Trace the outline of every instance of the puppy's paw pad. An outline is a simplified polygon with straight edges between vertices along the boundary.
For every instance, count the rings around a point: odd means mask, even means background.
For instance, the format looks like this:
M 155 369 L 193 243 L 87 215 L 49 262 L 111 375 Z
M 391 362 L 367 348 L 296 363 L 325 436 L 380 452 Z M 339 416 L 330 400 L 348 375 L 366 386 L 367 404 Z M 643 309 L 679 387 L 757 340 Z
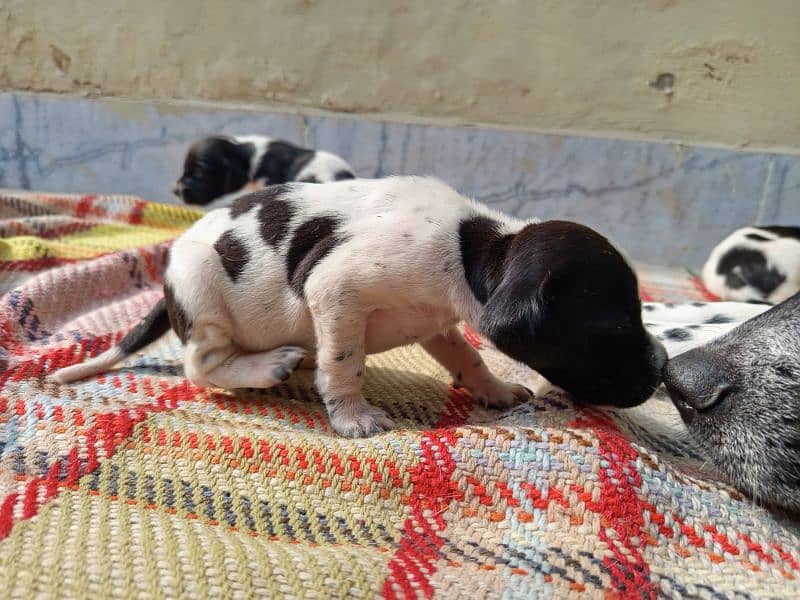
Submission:
M 349 405 L 343 402 L 335 403 L 334 408 L 329 410 L 331 423 L 334 430 L 344 437 L 353 438 L 368 437 L 394 428 L 394 423 L 383 410 L 368 404 L 365 400 L 358 403 Z

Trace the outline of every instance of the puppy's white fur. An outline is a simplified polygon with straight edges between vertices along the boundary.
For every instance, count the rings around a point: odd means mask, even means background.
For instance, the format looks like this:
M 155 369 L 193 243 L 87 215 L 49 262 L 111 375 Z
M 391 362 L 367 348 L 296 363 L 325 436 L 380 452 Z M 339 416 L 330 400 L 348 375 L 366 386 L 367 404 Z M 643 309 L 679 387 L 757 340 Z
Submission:
M 461 220 L 482 215 L 495 219 L 508 234 L 517 232 L 530 222 L 510 218 L 462 196 L 434 178 L 403 177 L 374 180 L 348 180 L 320 186 L 304 185 L 301 193 L 288 184 L 285 194 L 294 211 L 291 221 L 294 227 L 318 217 L 338 217 L 337 244 L 315 265 L 302 286 L 302 296 L 288 284 L 287 256 L 293 235 L 287 235 L 275 249 L 260 234 L 259 205 L 234 218 L 228 208 L 210 211 L 174 242 L 164 282 L 174 290 L 176 300 L 192 322 L 184 358 L 186 376 L 193 384 L 226 388 L 269 387 L 298 365 L 300 347 L 308 354 L 316 353 L 316 385 L 326 404 L 335 430 L 345 436 L 369 435 L 391 427 L 392 422 L 383 411 L 367 403 L 361 392 L 366 355 L 417 341 L 480 401 L 491 407 L 506 407 L 530 396 L 526 388 L 498 380 L 455 327 L 460 320 L 477 325 L 483 308 L 469 289 L 461 264 L 458 231 Z M 232 232 L 250 257 L 235 280 L 226 272 L 215 245 L 226 232 Z M 108 368 L 119 356 L 109 354 L 55 373 L 57 381 L 70 381 Z

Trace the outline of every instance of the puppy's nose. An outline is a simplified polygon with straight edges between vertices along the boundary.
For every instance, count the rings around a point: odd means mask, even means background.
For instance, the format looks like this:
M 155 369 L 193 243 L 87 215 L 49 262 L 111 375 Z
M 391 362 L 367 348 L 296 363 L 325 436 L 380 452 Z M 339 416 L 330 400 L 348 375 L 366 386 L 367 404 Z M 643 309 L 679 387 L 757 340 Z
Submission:
M 664 383 L 672 399 L 685 421 L 690 422 L 701 412 L 707 412 L 717 406 L 734 390 L 733 375 L 724 360 L 707 352 L 689 351 L 678 356 L 668 362 L 664 374 Z
M 181 183 L 177 183 L 173 186 L 172 191 L 172 193 L 179 198 L 182 197 L 183 191 L 183 186 Z

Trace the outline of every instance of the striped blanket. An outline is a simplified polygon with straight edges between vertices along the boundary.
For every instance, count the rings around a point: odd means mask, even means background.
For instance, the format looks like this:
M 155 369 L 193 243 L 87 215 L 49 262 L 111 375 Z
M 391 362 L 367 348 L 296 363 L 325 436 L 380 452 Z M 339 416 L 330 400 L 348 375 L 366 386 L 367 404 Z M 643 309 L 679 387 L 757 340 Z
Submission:
M 333 434 L 309 373 L 300 372 L 274 390 L 229 392 L 192 386 L 183 378 L 179 346 L 172 332 L 102 377 L 62 387 L 49 380 L 47 373 L 103 351 L 120 339 L 156 302 L 169 241 L 200 215 L 197 211 L 118 196 L 79 196 L 3 192 L 0 199 L 0 597 L 215 597 L 336 598 L 499 597 L 700 598 L 800 597 L 800 551 L 796 525 L 757 507 L 706 470 L 689 442 L 672 431 L 677 417 L 668 402 L 653 400 L 642 411 L 580 410 L 559 396 L 547 396 L 503 413 L 477 407 L 463 390 L 451 388 L 445 372 L 416 346 L 369 357 L 364 393 L 400 424 L 397 430 L 368 439 L 348 440 Z M 702 298 L 703 288 L 686 272 L 644 269 L 641 294 L 652 301 Z M 465 332 L 496 373 L 510 380 L 527 383 L 535 375 L 483 345 L 477 334 Z

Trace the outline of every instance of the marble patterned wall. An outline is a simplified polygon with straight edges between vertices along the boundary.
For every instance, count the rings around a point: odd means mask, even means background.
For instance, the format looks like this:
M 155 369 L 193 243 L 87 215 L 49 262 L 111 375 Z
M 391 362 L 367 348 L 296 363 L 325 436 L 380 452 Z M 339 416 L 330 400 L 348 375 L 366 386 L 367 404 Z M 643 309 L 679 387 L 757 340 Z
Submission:
M 428 174 L 438 176 L 462 191 L 513 215 L 576 220 L 594 227 L 615 241 L 634 259 L 657 264 L 699 266 L 715 243 L 735 227 L 751 223 L 800 224 L 800 156 L 753 153 L 661 143 L 532 133 L 469 127 L 451 127 L 382 122 L 362 118 L 239 110 L 17 93 L 0 93 L 0 187 L 72 192 L 110 192 L 132 194 L 163 202 L 174 202 L 169 190 L 179 172 L 186 146 L 195 138 L 214 132 L 267 134 L 342 154 L 365 178 L 393 174 Z

